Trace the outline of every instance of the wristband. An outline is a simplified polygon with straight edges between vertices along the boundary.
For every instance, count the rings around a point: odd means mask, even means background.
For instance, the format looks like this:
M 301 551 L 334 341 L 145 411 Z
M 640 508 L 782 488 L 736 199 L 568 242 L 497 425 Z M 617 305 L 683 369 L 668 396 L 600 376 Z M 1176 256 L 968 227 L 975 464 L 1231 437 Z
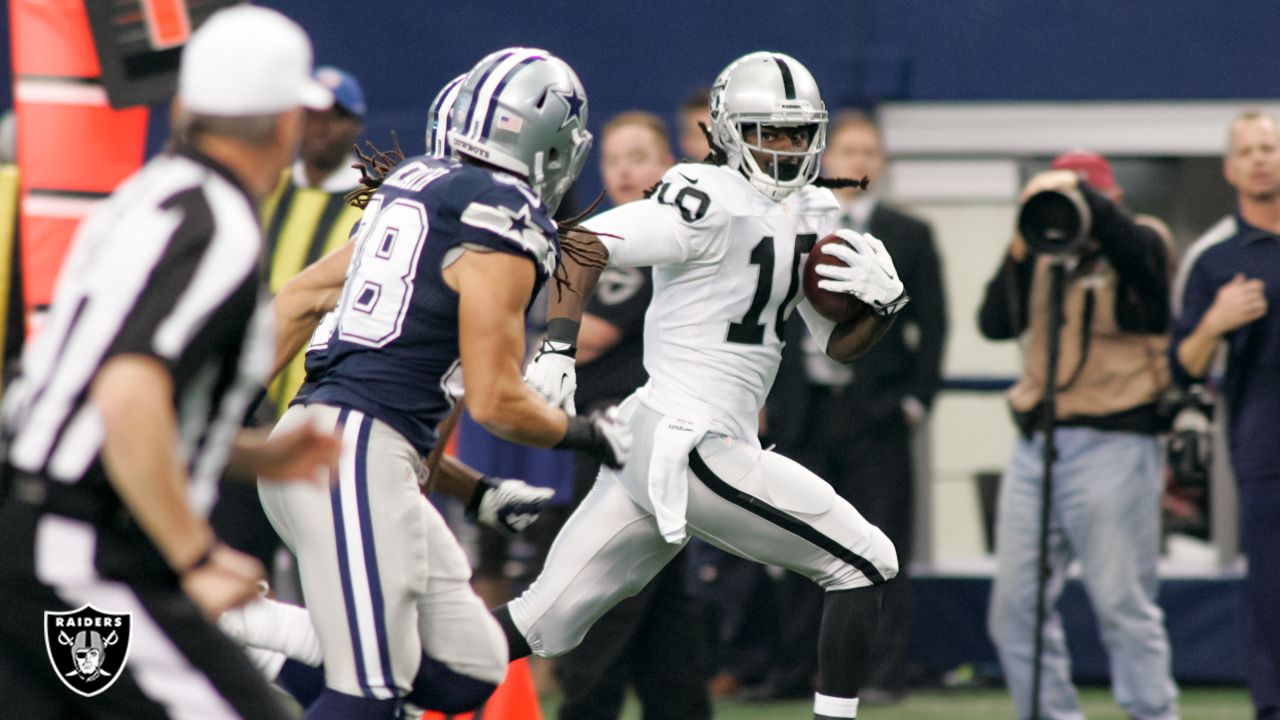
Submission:
M 483 498 L 487 492 L 497 486 L 497 482 L 485 475 L 481 475 L 477 480 L 477 485 L 473 492 L 473 494 L 466 506 L 465 511 L 467 517 L 474 519 L 478 516 L 479 508 Z
M 565 436 L 553 449 L 593 450 L 597 446 L 596 429 L 590 417 L 574 416 L 568 418 Z
M 214 552 L 223 544 L 215 537 L 201 554 L 184 569 L 176 573 L 181 577 L 198 570 L 208 565 L 212 560 Z
M 554 342 L 567 343 L 576 348 L 576 344 L 580 328 L 580 322 L 567 318 L 553 318 L 548 321 L 547 328 L 547 339 Z

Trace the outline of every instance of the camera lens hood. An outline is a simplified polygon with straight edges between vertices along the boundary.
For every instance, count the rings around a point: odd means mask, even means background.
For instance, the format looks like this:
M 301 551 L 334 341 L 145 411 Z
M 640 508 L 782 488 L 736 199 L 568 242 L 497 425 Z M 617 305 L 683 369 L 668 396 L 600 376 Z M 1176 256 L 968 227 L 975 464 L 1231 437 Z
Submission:
M 1088 205 L 1082 194 L 1076 190 L 1044 190 L 1030 197 L 1022 206 L 1019 213 L 1017 227 L 1032 253 L 1064 255 L 1076 253 L 1090 236 L 1092 219 Z

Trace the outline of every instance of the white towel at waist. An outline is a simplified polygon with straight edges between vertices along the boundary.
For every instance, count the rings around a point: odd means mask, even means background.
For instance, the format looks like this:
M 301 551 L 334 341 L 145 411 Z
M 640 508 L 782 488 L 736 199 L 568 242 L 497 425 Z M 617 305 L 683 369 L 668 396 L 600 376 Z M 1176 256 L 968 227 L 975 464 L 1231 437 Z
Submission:
M 651 455 L 648 461 L 647 491 L 659 530 L 666 541 L 675 545 L 686 541 L 686 512 L 688 497 L 688 455 L 708 432 L 710 423 L 703 420 L 663 416 L 659 421 L 654 431 Z M 638 394 L 643 401 L 643 388 Z

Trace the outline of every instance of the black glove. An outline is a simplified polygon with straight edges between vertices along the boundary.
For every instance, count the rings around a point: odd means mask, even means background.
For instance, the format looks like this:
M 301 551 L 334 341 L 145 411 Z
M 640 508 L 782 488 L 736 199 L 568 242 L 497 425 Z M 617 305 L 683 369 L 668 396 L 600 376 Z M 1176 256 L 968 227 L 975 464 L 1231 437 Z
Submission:
M 632 439 L 630 428 L 619 420 L 617 406 L 610 406 L 604 409 L 596 411 L 587 417 L 569 417 L 565 438 L 555 448 L 560 449 L 570 449 L 582 451 L 592 455 L 608 466 L 616 469 L 622 467 L 628 459 Z

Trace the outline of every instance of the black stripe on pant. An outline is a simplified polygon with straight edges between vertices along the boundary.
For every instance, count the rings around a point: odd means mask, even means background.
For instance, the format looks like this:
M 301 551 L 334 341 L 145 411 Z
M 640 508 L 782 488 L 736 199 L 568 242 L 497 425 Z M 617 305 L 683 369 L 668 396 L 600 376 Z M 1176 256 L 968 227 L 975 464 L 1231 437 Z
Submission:
M 872 563 L 810 525 L 770 505 L 766 502 L 730 485 L 716 476 L 694 448 L 689 455 L 690 468 L 696 477 L 714 493 L 723 499 L 811 543 L 856 568 L 874 584 L 881 584 L 887 581 Z

